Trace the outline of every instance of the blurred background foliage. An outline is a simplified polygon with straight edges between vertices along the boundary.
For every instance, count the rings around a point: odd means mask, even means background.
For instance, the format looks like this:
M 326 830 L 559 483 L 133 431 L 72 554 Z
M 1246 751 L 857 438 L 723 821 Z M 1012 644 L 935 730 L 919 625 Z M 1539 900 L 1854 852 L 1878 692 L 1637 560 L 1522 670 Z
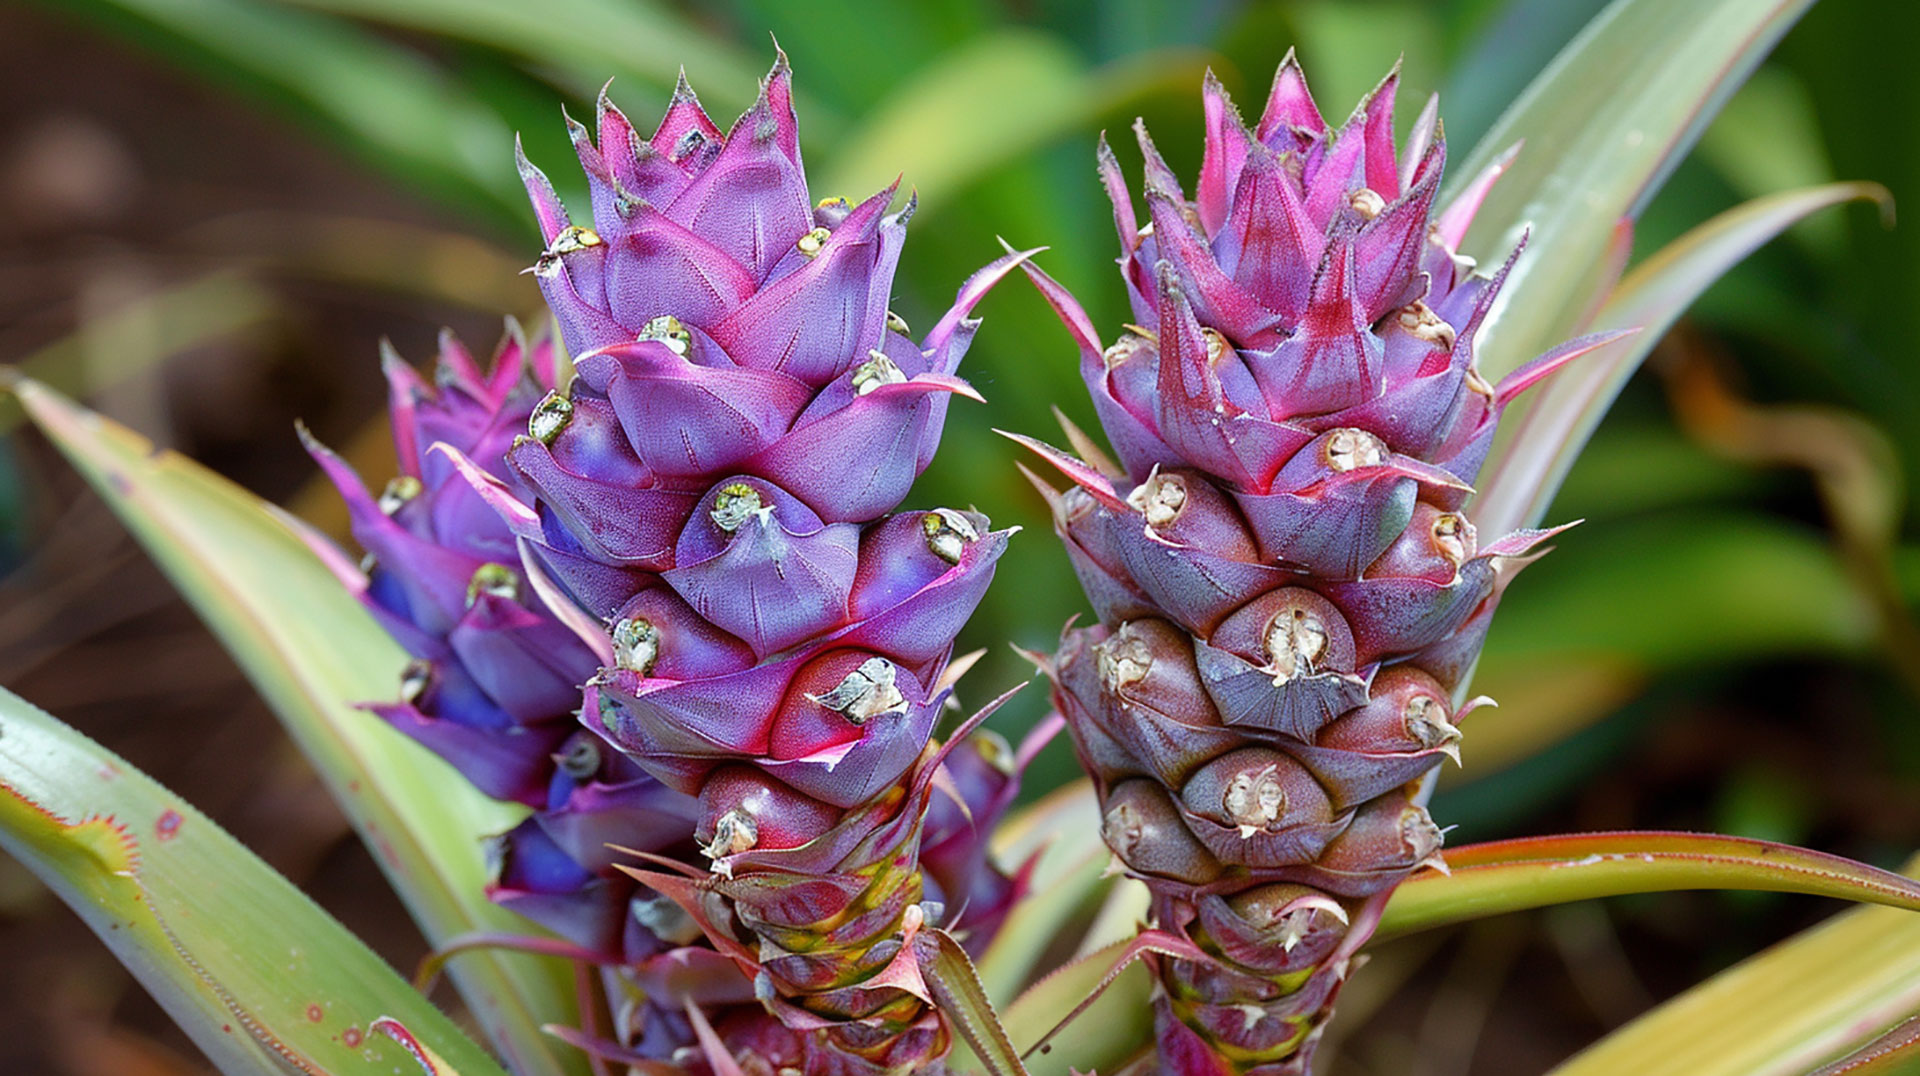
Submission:
M 1142 115 L 1179 173 L 1198 170 L 1200 73 L 1211 65 L 1245 108 L 1256 110 L 1280 55 L 1297 46 L 1322 106 L 1337 118 L 1403 56 L 1402 127 L 1435 90 L 1456 161 L 1600 4 L 1599 0 L 1200 2 L 957 0 L 904 4 L 607 0 L 48 0 L 0 7 L 0 362 L 16 364 L 341 534 L 345 518 L 290 434 L 300 416 L 371 476 L 387 473 L 376 338 L 424 361 L 442 323 L 484 348 L 506 313 L 534 316 L 539 297 L 523 275 L 539 244 L 510 163 L 514 133 L 577 205 L 585 202 L 558 109 L 587 118 L 601 84 L 643 128 L 656 116 L 681 66 L 721 123 L 747 105 L 778 41 L 793 59 L 814 194 L 864 195 L 902 173 L 920 195 L 895 307 L 923 327 L 1004 238 L 1032 246 L 1109 331 L 1125 319 L 1109 213 L 1091 169 L 1095 132 L 1112 131 L 1124 165 L 1138 172 L 1126 127 Z M 1920 533 L 1903 476 L 1920 472 L 1920 360 L 1906 312 L 1920 307 L 1920 233 L 1855 207 L 1824 212 L 1757 254 L 1706 295 L 1622 396 L 1548 517 L 1586 520 L 1510 594 L 1476 683 L 1503 703 L 1467 728 L 1467 771 L 1447 773 L 1434 811 L 1461 842 L 1565 828 L 1694 827 L 1807 844 L 1892 868 L 1920 839 L 1920 639 L 1910 615 L 1920 584 Z M 100 509 L 0 407 L 0 679 L 66 715 L 221 818 L 397 962 L 419 947 L 331 807 L 232 669 Z M 1517 916 L 1385 947 L 1351 990 L 1329 1072 L 1537 1072 L 1608 1026 L 1826 911 L 1818 902 L 1762 894 L 1675 895 Z M 1751 196 L 1841 177 L 1920 194 L 1920 82 L 1871 56 L 1920 42 L 1920 10 L 1873 0 L 1823 0 L 1737 96 L 1642 215 L 1638 253 Z M 976 505 L 1021 535 L 962 644 L 989 650 L 964 692 L 979 699 L 1030 673 L 1007 643 L 1044 650 L 1083 599 L 999 428 L 1053 437 L 1053 407 L 1092 428 L 1070 340 L 1017 280 L 983 304 L 987 320 L 963 371 L 991 402 L 955 405 L 943 452 L 912 501 Z M 88 941 L 62 945 L 37 890 L 0 862 L 0 946 L 23 955 L 7 975 L 0 1070 L 195 1072 L 169 1033 Z M 1044 754 L 1029 783 L 1041 792 L 1076 772 L 1063 742 Z M 995 723 L 1012 738 L 1045 710 L 1032 688 Z

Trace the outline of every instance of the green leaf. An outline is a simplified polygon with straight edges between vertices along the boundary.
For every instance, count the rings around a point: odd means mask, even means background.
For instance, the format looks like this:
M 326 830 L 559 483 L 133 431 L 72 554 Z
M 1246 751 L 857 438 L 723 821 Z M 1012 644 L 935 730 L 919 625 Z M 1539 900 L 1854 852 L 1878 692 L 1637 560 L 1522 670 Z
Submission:
M 1510 248 L 1523 228 L 1530 229 L 1529 250 L 1516 266 L 1483 329 L 1476 349 L 1481 370 L 1494 379 L 1568 336 L 1605 283 L 1605 256 L 1617 222 L 1635 216 L 1725 101 L 1813 0 L 1615 0 L 1540 73 L 1458 168 L 1449 168 L 1454 192 L 1516 142 L 1525 142 L 1517 160 L 1490 193 L 1467 238 L 1466 248 L 1483 256 Z
M 335 136 L 367 162 L 490 213 L 497 220 L 516 223 L 524 217 L 524 198 L 512 171 L 512 133 L 499 115 L 450 81 L 418 55 L 343 20 L 247 0 L 72 0 L 59 6 L 65 12 L 90 15 L 145 43 L 188 60 L 220 81 L 237 85 Z
M 401 1042 L 378 1032 L 392 1020 L 430 1052 L 443 1076 L 506 1076 L 493 1060 L 347 930 L 208 818 L 134 767 L 5 689 L 0 689 L 0 846 L 24 863 L 74 909 L 216 1065 L 227 1074 L 419 1070 Z
M 978 971 L 989 997 L 1004 1005 L 1029 981 L 1050 947 L 1071 930 L 1076 919 L 1089 918 L 1113 881 L 1107 872 L 1112 856 L 1100 835 L 1099 807 L 1090 782 L 1083 778 L 1053 792 L 1007 819 L 995 833 L 995 853 L 1000 862 L 1017 863 L 1038 854 L 1031 878 L 1032 892 L 1017 904 L 979 962 Z
M 1920 1008 L 1920 916 L 1900 909 L 1875 907 L 1850 910 L 1743 962 L 1637 1018 L 1555 1069 L 1552 1076 L 1797 1076 L 1851 1049 Z M 1910 875 L 1920 863 L 1918 859 L 1906 866 Z
M 1069 1072 L 1117 1072 L 1129 1058 L 1151 1045 L 1152 1020 L 1149 1009 L 1155 980 L 1148 966 L 1137 959 L 1132 939 L 1114 943 L 1060 967 L 1036 983 L 1003 1011 L 1003 1025 L 1014 1044 L 1025 1054 L 1104 983 L 1109 983 L 1091 1005 L 1052 1037 L 1042 1051 L 1027 1057 L 1032 1076 L 1068 1076 Z M 1125 963 L 1116 976 L 1115 967 Z
M 1426 873 L 1399 886 L 1387 906 L 1375 936 L 1386 937 L 1519 910 L 1608 896 L 1689 889 L 1729 889 L 1804 893 L 1920 911 L 1920 884 L 1900 875 L 1825 853 L 1753 839 L 1689 833 L 1632 831 L 1512 839 L 1447 849 L 1448 875 Z
M 1636 328 L 1640 331 L 1580 359 L 1541 387 L 1519 421 L 1503 432 L 1502 443 L 1482 477 L 1473 512 L 1476 524 L 1497 535 L 1538 521 L 1598 423 L 1640 363 L 1686 308 L 1736 263 L 1792 225 L 1821 209 L 1855 200 L 1872 200 L 1889 208 L 1892 196 L 1876 183 L 1840 183 L 1772 195 L 1745 203 L 1695 228 L 1635 268 L 1621 282 L 1592 321 L 1593 330 Z
M 1910 1076 L 1920 1070 L 1920 1015 L 1904 1021 L 1862 1048 L 1831 1064 L 1823 1066 L 1808 1076 Z
M 1869 653 L 1879 637 L 1874 609 L 1826 536 L 1804 525 L 1750 512 L 1684 510 L 1593 522 L 1570 533 L 1505 596 L 1474 677 L 1475 690 L 1502 703 L 1498 708 L 1480 708 L 1465 724 L 1464 769 L 1442 771 L 1442 786 L 1481 780 L 1606 716 L 1654 677 L 1679 670 L 1781 656 L 1814 654 L 1853 658 Z M 1799 596 L 1795 617 L 1772 616 L 1773 600 L 1756 579 L 1793 579 Z M 1636 609 L 1635 631 L 1618 630 L 1619 609 Z
M 935 931 L 932 935 L 937 947 L 934 957 L 922 967 L 922 972 L 936 1003 L 952 1027 L 992 1076 L 1028 1076 L 1027 1071 L 995 1013 L 986 991 L 964 949 L 945 931 Z
M 305 546 L 289 517 L 186 458 L 170 452 L 24 378 L 12 387 L 29 416 L 100 493 L 239 662 L 323 778 L 432 944 L 477 931 L 533 932 L 530 923 L 487 902 L 482 840 L 515 824 L 523 809 L 489 800 L 446 764 L 355 704 L 393 696 L 405 656 Z M 559 962 L 517 954 L 484 951 L 454 961 L 450 974 L 491 1042 L 518 1076 L 584 1072 L 584 1060 L 540 1031 L 541 1024 L 572 1022 L 572 978 Z
M 1201 81 L 1209 53 L 1191 49 L 1166 49 L 1138 54 L 1092 70 L 1060 39 L 1031 30 L 1005 29 L 965 43 L 897 86 L 878 110 L 842 139 L 815 192 L 857 197 L 890 184 L 903 170 L 925 205 L 936 208 L 951 203 L 959 190 L 1037 147 L 1080 128 L 1100 114 L 1128 107 L 1159 92 L 1191 93 Z
M 716 106 L 723 129 L 729 116 L 744 110 L 773 55 L 769 46 L 762 61 L 662 4 L 639 0 L 544 0 L 536 5 L 517 0 L 292 0 L 300 6 L 486 45 L 568 73 L 576 88 L 596 89 L 610 77 L 627 76 L 659 88 L 671 88 L 683 66 L 693 84 Z M 811 102 L 801 104 L 810 125 L 824 125 L 828 134 L 840 124 Z

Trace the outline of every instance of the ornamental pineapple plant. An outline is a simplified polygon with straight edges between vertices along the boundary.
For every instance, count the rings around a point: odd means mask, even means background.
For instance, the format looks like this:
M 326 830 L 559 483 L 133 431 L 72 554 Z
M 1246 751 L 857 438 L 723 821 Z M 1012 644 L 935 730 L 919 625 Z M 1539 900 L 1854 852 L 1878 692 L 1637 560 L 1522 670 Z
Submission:
M 1499 416 L 1520 393 L 1614 335 L 1582 337 L 1501 378 L 1481 373 L 1547 333 L 1500 309 L 1600 309 L 1597 324 L 1665 324 L 1736 250 L 1859 188 L 1744 209 L 1676 244 L 1679 266 L 1652 258 L 1615 292 L 1505 263 L 1486 273 L 1459 251 L 1507 156 L 1438 204 L 1447 148 L 1432 103 L 1395 145 L 1392 74 L 1338 129 L 1326 124 L 1290 56 L 1251 129 L 1211 76 L 1204 83 L 1205 160 L 1190 195 L 1142 131 L 1144 214 L 1103 141 L 1097 161 L 1115 216 L 1132 319 L 1109 347 L 1067 291 L 1013 251 L 965 282 L 951 311 L 917 335 L 889 306 L 913 199 L 893 185 L 858 203 L 808 188 L 784 56 L 745 115 L 723 132 L 681 81 L 649 135 L 601 97 L 594 130 L 567 120 L 590 199 L 571 214 L 523 153 L 517 163 L 543 236 L 531 269 L 552 316 L 530 335 L 512 323 L 489 365 L 446 335 L 428 374 L 384 354 L 398 476 L 370 490 L 339 456 L 306 441 L 348 504 L 359 562 L 232 487 L 3 369 L 0 378 L 115 506 L 235 649 L 323 772 L 457 981 L 497 1057 L 469 1042 L 431 1003 L 176 796 L 0 691 L 0 842 L 57 887 L 225 1071 L 395 1071 L 812 1076 L 943 1071 L 957 1037 L 991 1076 L 1046 1071 L 1218 1073 L 1306 1073 L 1339 991 L 1370 937 L 1570 898 L 1689 884 L 1795 889 L 1920 908 L 1920 885 L 1855 863 L 1761 842 L 1683 834 L 1574 835 L 1447 849 L 1423 795 L 1472 722 L 1466 680 L 1503 589 L 1553 532 L 1481 535 L 1473 516 L 1525 518 L 1558 478 L 1524 466 L 1578 444 L 1574 412 L 1604 405 L 1582 381 L 1553 383 L 1518 444 L 1491 448 Z M 955 704 L 954 636 L 979 600 L 1009 539 L 973 510 L 898 511 L 937 446 L 982 295 L 1018 267 L 1069 327 L 1114 457 L 1069 425 L 1071 455 L 1028 441 L 1068 484 L 1039 483 L 1099 623 L 1069 629 L 1044 666 L 1058 713 L 1016 752 Z M 1532 209 L 1577 204 L 1592 220 L 1543 214 L 1544 258 L 1610 230 L 1685 142 L 1683 128 L 1765 48 L 1779 13 L 1700 14 L 1621 0 L 1509 112 L 1512 131 L 1606 132 L 1626 108 L 1635 137 L 1594 176 L 1576 152 L 1516 178 Z M 1666 101 L 1612 95 L 1589 115 L 1541 116 L 1540 95 L 1587 59 L 1643 54 L 1648 22 L 1671 30 L 1691 64 L 1652 58 Z M 1757 1007 L 1733 990 L 1719 1020 L 1690 1020 L 1766 1061 L 1721 1061 L 1717 1072 L 1800 1074 L 1811 1042 L 1840 1017 Z M 1063 725 L 1091 776 L 1002 823 L 1031 752 Z M 1888 1011 L 1870 945 L 1798 967 L 1849 964 L 1849 1044 L 1872 1035 L 1858 1013 Z M 1145 1006 L 1099 990 L 1144 953 L 1156 988 Z M 1069 1050 L 1023 1054 L 1044 1027 L 1089 1011 Z M 1012 849 L 1052 846 L 1008 872 L 987 849 Z M 480 950 L 505 947 L 569 961 L 570 970 Z M 1504 191 L 1486 214 L 1510 226 L 1519 197 Z M 1138 895 L 1148 922 L 1128 944 L 1121 930 Z M 1628 369 L 1648 340 L 1594 358 Z M 1618 1037 L 1630 1053 L 1660 1032 Z
M 1036 478 L 1099 624 L 1070 630 L 1043 669 L 1101 802 L 1104 838 L 1126 871 L 1152 891 L 1152 930 L 1169 941 L 1154 957 L 1156 1034 L 1162 1070 L 1182 1076 L 1303 1073 L 1340 987 L 1394 887 L 1420 869 L 1444 870 L 1442 830 L 1423 807 L 1424 778 L 1460 751 L 1461 721 L 1480 701 L 1460 697 L 1502 589 L 1551 532 L 1526 531 L 1482 541 L 1465 510 L 1503 408 L 1519 393 L 1609 337 L 1575 339 L 1491 385 L 1475 368 L 1474 339 L 1519 251 L 1489 277 L 1457 251 L 1470 219 L 1506 161 L 1473 180 L 1449 207 L 1435 205 L 1447 148 L 1432 104 L 1396 153 L 1392 115 L 1398 72 L 1389 75 L 1337 129 L 1326 124 L 1291 53 L 1251 129 L 1211 73 L 1204 84 L 1205 159 L 1190 195 L 1137 124 L 1145 169 L 1143 222 L 1113 151 L 1101 140 L 1098 174 L 1111 200 L 1134 323 L 1107 346 L 1073 297 L 1035 266 L 1024 267 L 1079 344 L 1082 374 L 1117 462 L 1069 428 L 1084 460 L 1029 442 L 1073 482 L 1063 493 Z

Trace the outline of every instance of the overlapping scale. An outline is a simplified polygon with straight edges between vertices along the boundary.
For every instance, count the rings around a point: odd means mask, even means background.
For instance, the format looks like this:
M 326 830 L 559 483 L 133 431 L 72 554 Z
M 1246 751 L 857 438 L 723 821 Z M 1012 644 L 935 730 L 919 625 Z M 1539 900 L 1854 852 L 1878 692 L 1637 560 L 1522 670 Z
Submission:
M 1036 267 L 1023 266 L 1079 344 L 1082 372 L 1121 469 L 1111 474 L 1043 447 L 1041 457 L 1070 481 L 1064 494 L 1042 483 L 1058 530 L 1101 623 L 1068 631 L 1048 667 L 1058 706 L 1102 798 L 1108 845 L 1153 894 L 1153 927 L 1194 942 L 1211 960 L 1156 957 L 1161 1070 L 1180 1076 L 1304 1074 L 1331 1002 L 1381 900 L 1411 872 L 1440 864 L 1441 834 L 1420 803 L 1419 782 L 1460 747 L 1458 692 L 1503 586 L 1548 535 L 1533 531 L 1482 542 L 1463 512 L 1500 411 L 1516 394 L 1601 341 L 1571 341 L 1494 387 L 1474 368 L 1473 340 L 1512 262 L 1488 279 L 1454 249 L 1491 178 L 1445 209 L 1435 205 L 1447 153 L 1430 105 L 1401 152 L 1393 141 L 1394 72 L 1337 128 L 1324 122 L 1291 55 L 1280 67 L 1259 122 L 1250 129 L 1211 75 L 1203 88 L 1206 154 L 1190 197 L 1142 129 L 1144 221 L 1116 157 L 1102 141 L 1098 166 L 1121 240 L 1121 271 L 1138 323 L 1107 347 L 1073 297 Z
M 532 269 L 574 360 L 575 377 L 529 406 L 523 430 L 500 448 L 504 466 L 455 454 L 454 467 L 522 556 L 529 576 L 592 660 L 574 681 L 585 726 L 607 755 L 693 808 L 681 822 L 713 872 L 697 885 L 676 877 L 654 880 L 750 979 L 774 1023 L 714 1012 L 721 1039 L 750 1070 L 858 1075 L 938 1066 L 952 1035 L 902 962 L 919 959 L 921 931 L 950 926 L 976 947 L 988 939 L 1024 885 L 989 860 L 985 837 L 1018 788 L 1013 756 L 993 739 L 932 740 L 951 699 L 953 638 L 982 596 L 1008 537 L 975 512 L 893 512 L 934 453 L 952 396 L 979 397 L 955 373 L 977 327 L 972 307 L 1026 256 L 1010 253 L 965 282 L 952 308 L 919 340 L 887 304 L 915 202 L 891 186 L 857 202 L 808 191 L 784 56 L 753 105 L 723 136 L 682 83 L 651 139 L 602 97 L 595 138 L 579 123 L 570 127 L 591 194 L 591 223 L 575 220 L 531 162 L 519 162 L 546 244 Z M 549 806 L 539 833 L 549 840 L 607 837 L 576 808 L 615 799 L 640 812 L 614 780 Z M 671 1044 L 676 1021 L 645 1013 L 627 1025 L 644 1053 L 650 1023 Z M 526 900 L 547 899 L 529 869 Z

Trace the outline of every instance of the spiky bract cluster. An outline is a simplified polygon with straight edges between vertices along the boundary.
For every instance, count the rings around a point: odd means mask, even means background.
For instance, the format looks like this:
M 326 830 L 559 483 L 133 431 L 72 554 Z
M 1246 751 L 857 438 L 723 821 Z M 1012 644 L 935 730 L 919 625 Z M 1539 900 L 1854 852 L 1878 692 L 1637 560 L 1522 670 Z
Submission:
M 534 815 L 497 841 L 491 896 L 617 963 L 645 960 L 683 939 L 662 939 L 632 912 L 654 898 L 613 868 L 605 839 L 657 853 L 689 846 L 695 801 L 662 785 L 579 729 L 580 685 L 598 667 L 593 654 L 528 588 L 515 536 L 460 471 L 448 449 L 504 475 L 504 453 L 555 378 L 555 352 L 550 338 L 530 342 L 511 324 L 489 371 L 454 336 L 443 334 L 431 384 L 389 349 L 383 357 L 389 384 L 393 440 L 400 471 L 375 498 L 344 461 L 309 438 L 308 446 L 348 503 L 353 534 L 368 556 L 357 568 L 329 555 L 344 582 L 413 658 L 401 674 L 400 700 L 367 707 L 444 758 L 486 794 L 536 807 Z
M 1005 749 L 946 755 L 930 739 L 949 694 L 953 638 L 981 597 L 1008 538 L 976 513 L 942 509 L 888 516 L 935 451 L 950 395 L 972 391 L 953 374 L 974 333 L 971 307 L 1021 259 L 1008 256 L 966 282 L 954 307 L 917 343 L 887 302 L 913 202 L 892 213 L 893 186 L 858 204 L 808 193 L 784 57 L 751 108 L 723 135 L 683 83 L 650 139 L 602 97 L 596 139 L 574 123 L 574 141 L 592 193 L 592 226 L 573 222 L 539 171 L 521 162 L 547 245 L 533 269 L 574 359 L 576 377 L 535 405 L 500 474 L 469 464 L 468 477 L 527 549 L 530 579 L 594 654 L 583 705 L 588 726 L 666 788 L 697 800 L 695 831 L 715 873 L 658 880 L 753 977 L 785 1035 L 748 1019 L 718 1029 L 750 1065 L 839 1073 L 895 1071 L 937 1062 L 950 1041 L 917 973 L 924 931 L 952 920 L 984 937 L 1018 886 L 984 864 L 984 836 L 1010 796 L 1012 773 Z M 976 802 L 945 805 L 926 823 L 943 757 L 957 779 L 940 785 Z M 929 894 L 920 869 L 922 840 L 935 889 Z
M 1101 624 L 1068 632 L 1050 668 L 1059 705 L 1101 796 L 1108 844 L 1153 893 L 1155 928 L 1199 947 L 1207 959 L 1159 958 L 1158 1038 L 1164 1068 L 1178 1075 L 1303 1072 L 1334 995 L 1386 892 L 1415 870 L 1440 863 L 1441 834 L 1419 801 L 1419 778 L 1458 751 L 1456 696 L 1506 577 L 1542 536 L 1527 532 L 1482 545 L 1462 509 L 1505 403 L 1592 342 L 1576 342 L 1491 385 L 1475 370 L 1474 340 L 1507 271 L 1484 278 L 1455 250 L 1499 165 L 1436 213 L 1446 147 L 1430 106 L 1395 154 L 1392 75 L 1336 130 L 1324 123 L 1291 56 L 1251 130 L 1211 75 L 1205 87 L 1205 163 L 1190 197 L 1140 128 L 1148 221 L 1141 223 L 1115 157 L 1102 141 L 1099 170 L 1112 201 L 1136 323 L 1109 348 L 1065 289 L 1027 269 L 1080 343 L 1084 377 L 1119 464 L 1111 464 L 1072 430 L 1087 463 L 1035 444 L 1075 484 L 1062 495 L 1047 489 L 1056 524 Z

